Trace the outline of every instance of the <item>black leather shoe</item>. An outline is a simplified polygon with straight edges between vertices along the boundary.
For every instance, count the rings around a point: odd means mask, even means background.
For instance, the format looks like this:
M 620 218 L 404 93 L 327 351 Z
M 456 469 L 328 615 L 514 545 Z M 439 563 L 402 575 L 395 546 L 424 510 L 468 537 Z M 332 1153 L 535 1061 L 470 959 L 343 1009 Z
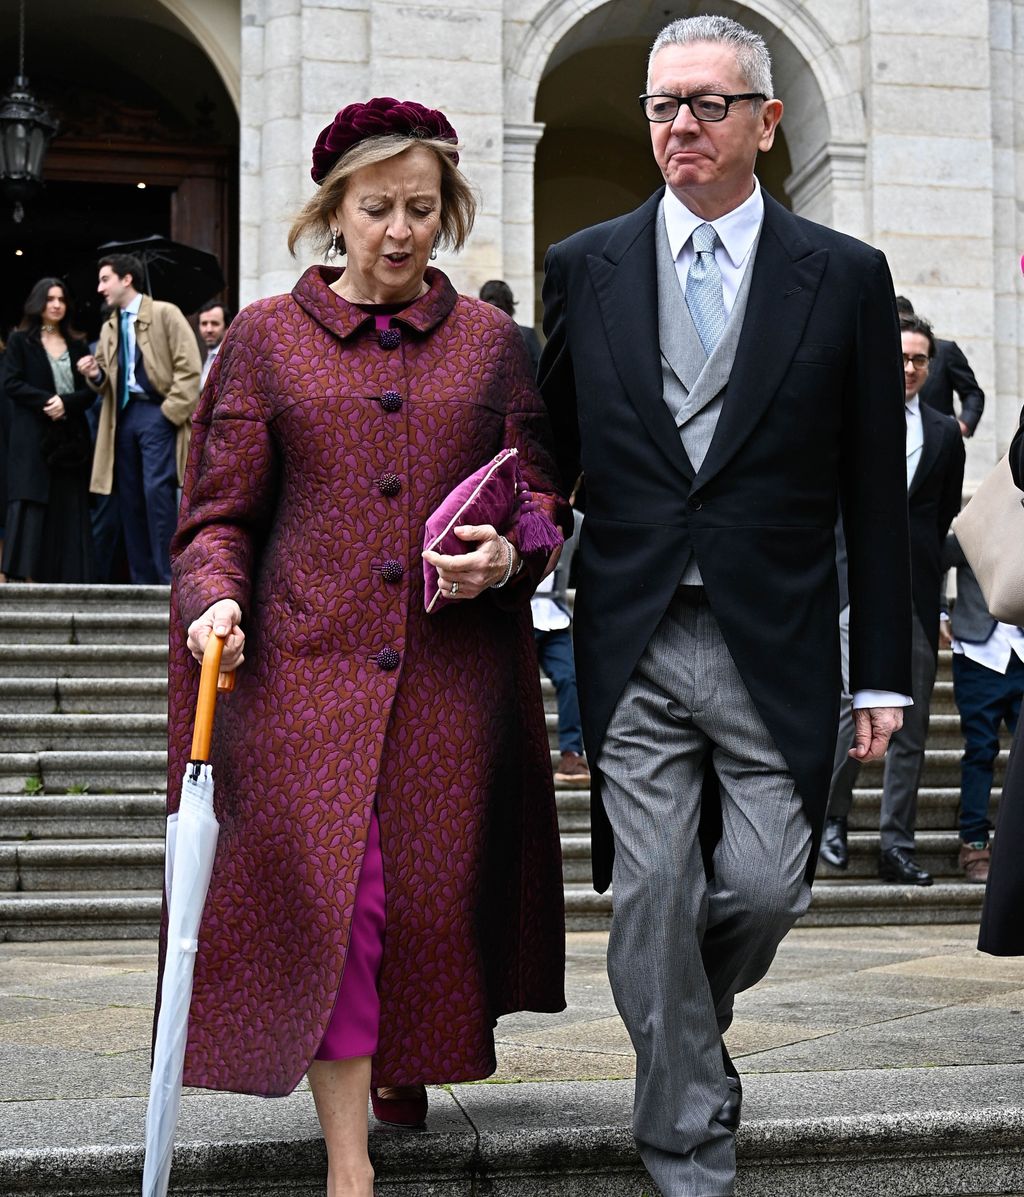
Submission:
M 933 883 L 932 875 L 915 864 L 912 853 L 897 847 L 881 851 L 879 863 L 879 873 L 882 881 L 911 885 L 928 886 Z
M 723 1041 L 721 1047 L 723 1064 L 728 1085 L 729 1095 L 715 1116 L 715 1120 L 727 1129 L 733 1132 L 737 1130 L 740 1124 L 742 1100 L 742 1086 L 740 1078 Z
M 827 818 L 822 838 L 819 854 L 821 859 L 833 867 L 844 870 L 848 867 L 849 861 L 847 839 L 847 821 L 846 817 Z

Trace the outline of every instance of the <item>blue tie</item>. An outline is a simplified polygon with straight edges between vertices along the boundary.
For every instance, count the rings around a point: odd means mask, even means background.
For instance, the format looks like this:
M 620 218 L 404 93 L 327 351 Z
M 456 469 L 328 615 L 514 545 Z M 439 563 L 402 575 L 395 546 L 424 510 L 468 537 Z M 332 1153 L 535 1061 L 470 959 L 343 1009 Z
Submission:
M 123 309 L 120 313 L 119 366 L 119 375 L 118 379 L 119 391 L 119 407 L 123 409 L 127 404 L 129 397 L 129 339 L 130 313 Z
M 726 320 L 721 273 L 713 252 L 719 240 L 714 229 L 709 223 L 698 225 L 691 237 L 694 255 L 687 277 L 685 292 L 686 303 L 706 354 L 710 356 L 725 329 Z

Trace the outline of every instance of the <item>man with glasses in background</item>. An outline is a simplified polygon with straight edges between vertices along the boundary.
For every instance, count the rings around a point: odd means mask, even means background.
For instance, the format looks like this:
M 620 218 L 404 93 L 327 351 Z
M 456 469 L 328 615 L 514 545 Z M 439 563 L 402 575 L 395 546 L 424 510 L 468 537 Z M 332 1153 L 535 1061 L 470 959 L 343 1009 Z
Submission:
M 906 423 L 906 479 L 910 532 L 913 609 L 912 648 L 912 706 L 905 713 L 903 726 L 892 738 L 885 766 L 880 816 L 879 876 L 886 882 L 923 886 L 932 884 L 932 875 L 915 862 L 917 797 L 928 731 L 930 704 L 936 674 L 940 627 L 943 546 L 952 520 L 960 510 L 965 461 L 963 439 L 955 419 L 924 405 L 919 398 L 935 354 L 935 340 L 930 323 L 913 313 L 900 318 L 904 371 L 904 404 Z M 849 753 L 855 738 L 848 693 L 844 693 L 825 831 L 821 851 L 822 860 L 844 870 L 848 862 L 847 825 L 860 761 Z M 839 613 L 844 662 L 844 686 L 848 689 L 847 671 L 850 611 L 847 606 Z
M 841 688 L 834 525 L 840 498 L 846 518 L 852 599 L 851 666 L 859 760 L 880 758 L 910 694 L 910 588 L 898 326 L 890 275 L 881 252 L 789 213 L 762 191 L 753 173 L 757 152 L 770 149 L 783 107 L 773 95 L 770 57 L 762 38 L 727 18 L 705 15 L 671 22 L 653 43 L 642 109 L 666 186 L 630 214 L 576 234 L 548 251 L 544 289 L 546 345 L 538 371 L 567 491 L 584 474 L 588 512 L 582 528 L 574 639 L 585 744 L 593 775 L 592 830 L 595 885 L 615 890 L 608 967 L 615 999 L 638 1055 L 633 1130 L 645 1165 L 666 1197 L 722 1197 L 732 1193 L 742 1086 L 721 1037 L 731 1023 L 734 997 L 766 974 L 780 941 L 807 906 L 832 767 Z

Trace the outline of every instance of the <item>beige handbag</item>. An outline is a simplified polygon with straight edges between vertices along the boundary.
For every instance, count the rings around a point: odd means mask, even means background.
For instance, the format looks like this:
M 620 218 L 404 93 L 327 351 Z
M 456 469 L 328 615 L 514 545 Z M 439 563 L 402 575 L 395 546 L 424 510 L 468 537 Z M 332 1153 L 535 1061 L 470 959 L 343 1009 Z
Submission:
M 1014 483 L 1008 459 L 1004 457 L 978 487 L 973 497 L 953 522 L 952 528 L 976 577 L 990 613 L 995 619 L 1014 625 L 1024 625 L 1024 494 Z

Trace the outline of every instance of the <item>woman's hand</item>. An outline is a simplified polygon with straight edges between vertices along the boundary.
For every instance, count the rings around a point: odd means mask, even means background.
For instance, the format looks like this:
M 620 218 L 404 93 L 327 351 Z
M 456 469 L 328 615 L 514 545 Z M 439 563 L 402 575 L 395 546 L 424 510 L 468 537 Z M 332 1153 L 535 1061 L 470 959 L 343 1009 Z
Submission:
M 54 395 L 44 404 L 43 412 L 46 416 L 55 421 L 63 418 L 66 414 L 64 402 L 59 395 Z
M 215 603 L 189 626 L 187 637 L 187 646 L 195 659 L 202 661 L 205 648 L 211 632 L 226 636 L 220 666 L 220 672 L 232 672 L 244 661 L 243 651 L 245 637 L 240 625 L 241 613 L 239 605 L 233 600 L 225 599 Z
M 489 525 L 475 526 L 465 525 L 454 529 L 455 535 L 461 540 L 474 543 L 476 547 L 465 555 L 451 556 L 425 550 L 422 555 L 438 572 L 440 588 L 445 596 L 458 600 L 474 598 L 503 579 L 509 570 L 509 553 L 512 554 L 510 577 L 515 575 L 519 562 L 519 556 L 514 546 L 502 539 L 494 527 Z

